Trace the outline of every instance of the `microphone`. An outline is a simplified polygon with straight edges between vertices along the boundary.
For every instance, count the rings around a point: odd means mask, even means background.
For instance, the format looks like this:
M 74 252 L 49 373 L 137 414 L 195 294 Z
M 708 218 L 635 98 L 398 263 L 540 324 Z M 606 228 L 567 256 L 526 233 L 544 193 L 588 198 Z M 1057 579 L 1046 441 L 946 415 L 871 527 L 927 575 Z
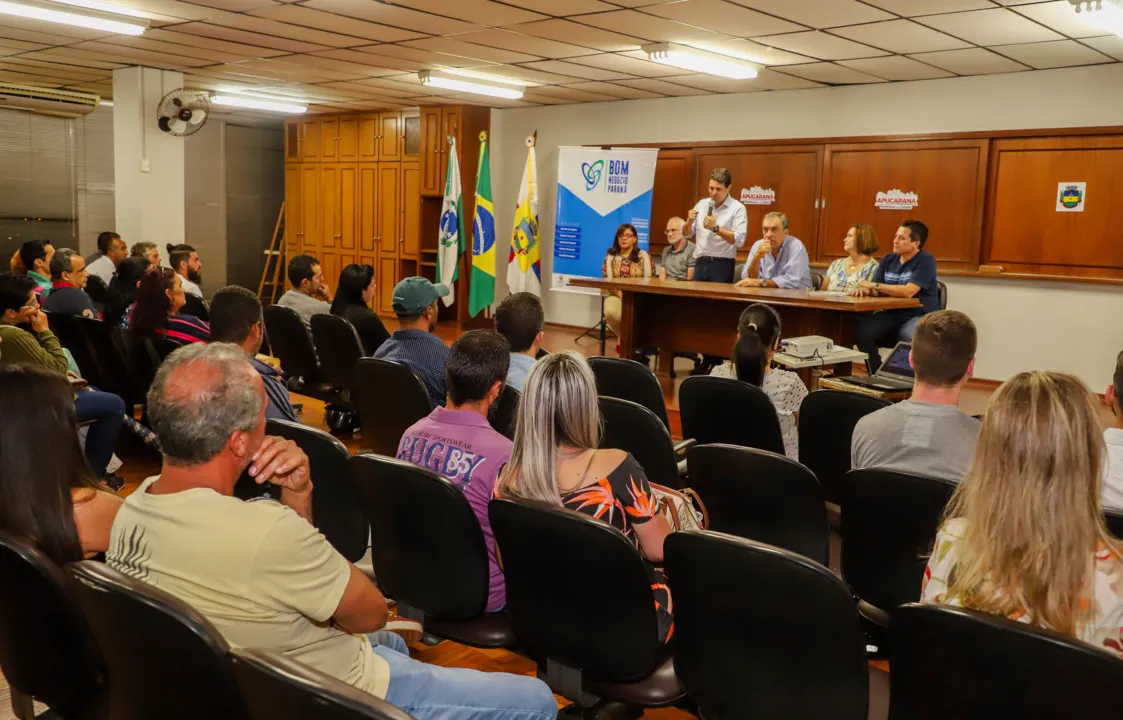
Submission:
M 708 209 L 707 216 L 715 214 L 714 213 L 714 202 L 711 200 L 708 205 Z

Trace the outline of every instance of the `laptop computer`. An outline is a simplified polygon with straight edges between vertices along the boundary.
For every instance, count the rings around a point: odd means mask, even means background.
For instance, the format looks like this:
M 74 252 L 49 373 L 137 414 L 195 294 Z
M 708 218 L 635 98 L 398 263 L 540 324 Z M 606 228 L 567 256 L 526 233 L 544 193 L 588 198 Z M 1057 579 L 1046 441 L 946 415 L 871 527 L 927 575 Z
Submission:
M 861 376 L 843 377 L 838 379 L 851 383 L 884 391 L 895 391 L 910 390 L 914 387 L 915 377 L 914 371 L 909 362 L 909 356 L 911 349 L 911 342 L 898 342 L 882 365 L 873 376 Z

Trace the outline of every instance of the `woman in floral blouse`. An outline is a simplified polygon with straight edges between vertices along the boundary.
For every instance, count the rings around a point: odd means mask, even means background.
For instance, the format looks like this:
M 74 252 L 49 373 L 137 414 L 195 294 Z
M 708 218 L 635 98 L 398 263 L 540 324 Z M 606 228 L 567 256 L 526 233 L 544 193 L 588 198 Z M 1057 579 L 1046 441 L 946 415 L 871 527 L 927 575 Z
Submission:
M 653 275 L 652 264 L 649 254 L 638 247 L 638 234 L 634 225 L 626 223 L 618 226 L 612 246 L 608 250 L 602 266 L 602 275 L 606 278 L 630 278 L 649 277 Z M 619 326 L 622 310 L 622 292 L 606 293 L 604 304 L 604 311 L 606 322 L 615 334 L 619 337 Z
M 995 393 L 989 403 L 970 470 L 949 505 L 924 577 L 921 601 L 965 607 L 1052 629 L 1123 656 L 1123 558 L 1120 544 L 1106 530 L 1100 504 L 1104 445 L 1092 393 L 1075 377 L 1062 373 L 1025 371 L 1008 380 Z
M 641 466 L 629 453 L 614 449 L 598 450 L 599 416 L 595 379 L 584 357 L 569 350 L 552 353 L 534 364 L 526 380 L 518 416 L 512 455 L 497 483 L 496 495 L 557 505 L 595 517 L 620 531 L 632 542 L 643 557 L 650 576 L 660 639 L 665 642 L 673 635 L 672 603 L 667 581 L 655 563 L 662 564 L 663 542 L 672 529 L 664 516 L 658 513 L 656 498 Z
M 864 224 L 859 224 L 850 228 L 843 244 L 843 248 L 847 255 L 832 262 L 824 276 L 822 286 L 818 289 L 834 292 L 848 292 L 857 288 L 860 280 L 871 280 L 877 269 L 879 262 L 872 256 L 879 250 L 879 243 L 874 227 Z

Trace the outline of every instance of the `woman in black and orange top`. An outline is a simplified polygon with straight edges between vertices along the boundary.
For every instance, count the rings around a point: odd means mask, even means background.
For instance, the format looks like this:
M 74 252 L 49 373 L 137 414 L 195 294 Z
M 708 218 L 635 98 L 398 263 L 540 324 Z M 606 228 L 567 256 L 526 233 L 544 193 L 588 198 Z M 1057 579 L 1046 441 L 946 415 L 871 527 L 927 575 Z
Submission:
M 187 301 L 179 275 L 169 268 L 156 268 L 144 274 L 139 284 L 135 302 L 126 313 L 127 326 L 140 337 L 161 336 L 178 345 L 184 345 L 199 342 L 209 343 L 211 339 L 209 324 L 191 315 L 178 314 Z
M 643 469 L 629 453 L 614 449 L 598 450 L 599 416 L 595 379 L 584 357 L 572 351 L 553 352 L 533 365 L 524 387 L 511 458 L 499 478 L 495 495 L 559 505 L 594 517 L 620 530 L 639 550 L 649 570 L 661 641 L 667 642 L 673 634 L 672 601 L 666 579 L 655 563 L 662 564 L 664 540 L 672 530 L 665 517 L 657 512 L 657 502 Z

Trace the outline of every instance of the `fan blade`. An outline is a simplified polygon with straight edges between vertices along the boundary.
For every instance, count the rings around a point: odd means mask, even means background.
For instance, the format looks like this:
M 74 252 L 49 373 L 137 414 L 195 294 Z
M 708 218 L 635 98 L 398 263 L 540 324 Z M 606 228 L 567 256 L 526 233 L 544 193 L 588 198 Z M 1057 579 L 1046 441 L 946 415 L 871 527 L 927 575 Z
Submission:
M 187 123 L 177 118 L 173 118 L 168 122 L 171 132 L 178 134 L 183 132 L 187 129 L 188 125 Z
M 193 126 L 204 122 L 207 116 L 207 112 L 200 110 L 194 110 L 190 122 Z

